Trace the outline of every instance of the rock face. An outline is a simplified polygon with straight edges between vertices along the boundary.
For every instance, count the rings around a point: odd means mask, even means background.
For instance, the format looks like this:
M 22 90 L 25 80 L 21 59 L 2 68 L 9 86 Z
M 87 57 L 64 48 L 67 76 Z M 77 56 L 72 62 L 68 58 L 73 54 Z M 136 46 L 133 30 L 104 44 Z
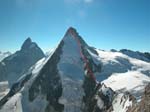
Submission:
M 10 86 L 21 76 L 34 64 L 40 59 L 44 57 L 44 53 L 42 51 L 38 46 L 36 43 L 32 42 L 30 38 L 27 38 L 23 44 L 21 48 L 22 49 L 18 51 L 4 59 L 1 63 L 0 61 L 0 81 L 7 81 L 8 79 Z
M 83 112 L 104 112 L 108 110 L 111 106 L 112 100 L 112 96 L 114 93 L 110 88 L 106 88 L 105 85 L 101 85 L 100 82 L 94 89 L 92 92 L 93 93 L 89 96 L 91 97 L 86 97 L 86 100 L 83 102 L 85 102 L 85 106 L 83 110 Z M 108 93 L 108 94 L 106 93 L 107 91 Z
M 130 109 L 136 104 L 136 99 L 129 93 L 128 92 L 124 93 L 119 93 L 115 92 L 110 88 L 103 84 L 101 84 L 99 83 L 96 87 L 93 92 L 93 96 L 92 94 L 91 97 L 90 96 L 85 104 L 85 108 L 84 106 L 83 112 L 126 112 Z
M 128 112 L 150 112 L 150 82 L 145 88 L 145 92 L 143 94 L 141 101 L 136 105 L 131 108 L 130 108 Z
M 150 112 L 150 83 L 146 86 L 144 94 L 141 101 L 139 105 L 139 112 L 143 111 L 144 112 Z
M 39 75 L 34 81 L 29 89 L 29 101 L 32 102 L 37 98 L 39 94 L 42 94 L 46 96 L 46 101 L 47 99 L 48 103 L 45 109 L 45 112 L 52 112 L 50 111 L 57 112 L 62 112 L 64 106 L 58 102 L 58 101 L 62 94 L 62 85 L 60 76 L 59 72 L 57 68 L 57 63 L 58 63 L 60 59 L 60 55 L 62 52 L 63 40 L 59 45 L 55 52 L 54 53 L 51 57 L 43 67 L 40 72 Z M 30 109 L 29 112 L 31 111 Z

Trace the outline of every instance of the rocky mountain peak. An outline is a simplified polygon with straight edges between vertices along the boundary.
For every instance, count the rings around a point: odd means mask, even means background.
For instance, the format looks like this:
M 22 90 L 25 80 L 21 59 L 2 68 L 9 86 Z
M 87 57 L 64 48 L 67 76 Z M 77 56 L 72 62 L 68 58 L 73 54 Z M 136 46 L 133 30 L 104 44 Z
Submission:
M 64 38 L 68 37 L 66 38 L 70 37 L 74 37 L 78 38 L 79 36 L 79 35 L 76 29 L 72 27 L 69 27 L 64 37 Z M 63 38 L 63 40 L 64 40 L 64 39 Z
M 35 44 L 36 45 L 34 42 L 33 43 L 30 37 L 28 37 L 24 42 L 21 48 L 23 51 L 23 49 L 27 49 L 31 47 L 31 45 Z
M 45 56 L 43 52 L 38 46 L 35 42 L 32 42 L 31 38 L 27 38 L 24 42 L 21 48 L 21 50 L 16 51 L 14 54 L 10 55 L 3 60 L 3 63 L 5 63 L 5 66 L 2 66 L 4 65 L 0 63 L 0 77 L 1 77 L 0 81 L 3 81 L 8 80 L 10 86 L 10 88 L 12 84 L 21 76 L 33 65 L 39 60 Z

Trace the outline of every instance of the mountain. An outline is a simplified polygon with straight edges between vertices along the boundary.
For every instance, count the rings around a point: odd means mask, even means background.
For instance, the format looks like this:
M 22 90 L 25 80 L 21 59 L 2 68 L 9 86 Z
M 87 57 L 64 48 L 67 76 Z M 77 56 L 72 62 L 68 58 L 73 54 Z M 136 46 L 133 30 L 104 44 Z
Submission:
M 144 92 L 142 93 L 142 97 L 140 101 L 137 101 L 135 97 L 128 92 L 122 93 L 114 92 L 111 88 L 106 86 L 105 84 L 99 85 L 92 97 L 91 97 L 86 105 L 87 109 L 82 112 L 150 112 L 150 83 L 144 88 Z
M 34 111 L 39 112 L 37 111 L 44 112 L 65 112 L 69 111 L 70 112 L 74 112 L 76 111 L 81 112 L 81 110 L 83 102 L 84 91 L 87 92 L 85 96 L 85 97 L 89 97 L 88 91 L 91 95 L 90 90 L 90 85 L 92 88 L 96 86 L 96 81 L 94 77 L 93 71 L 96 72 L 100 71 L 100 66 L 98 62 L 99 61 L 94 60 L 92 56 L 89 54 L 92 54 L 97 53 L 87 45 L 78 34 L 75 29 L 71 28 L 69 28 L 64 37 L 58 46 L 49 57 L 45 57 L 47 58 L 41 60 L 30 69 L 18 82 L 13 85 L 10 91 L 0 102 L 0 106 L 2 109 L 2 111 L 6 111 L 6 112 L 15 105 L 16 105 L 15 109 L 17 110 L 15 111 L 32 112 Z M 90 82 L 86 84 L 84 84 L 85 87 L 83 88 L 83 81 L 85 77 L 86 77 L 85 83 L 86 82 Z M 89 84 L 89 92 L 86 86 L 86 85 Z M 22 107 L 19 106 L 22 105 Z
M 92 94 L 91 96 L 85 104 L 86 105 L 84 110 L 82 111 L 85 112 L 128 112 L 131 108 L 131 107 L 135 106 L 136 102 L 137 103 L 135 98 L 128 92 L 123 93 L 119 93 L 114 91 L 109 87 L 108 88 L 105 84 L 101 84 L 99 83 L 96 88 L 93 92 L 93 96 Z
M 100 80 L 105 80 L 104 79 L 108 78 L 111 74 L 116 73 L 124 73 L 130 71 L 138 71 L 148 76 L 150 76 L 150 63 L 146 61 L 140 60 L 129 56 L 120 52 L 107 51 L 96 49 L 97 52 L 99 56 L 98 57 L 94 56 L 99 60 L 100 63 L 101 61 L 102 68 L 102 72 L 99 74 L 97 75 L 100 76 L 100 75 L 105 77 L 103 78 L 96 77 Z
M 123 49 L 119 51 L 122 52 L 122 53 L 127 55 L 133 58 L 134 58 L 145 61 L 150 62 L 150 53 L 146 52 L 144 53 L 137 51 L 133 51 L 125 49 Z
M 0 81 L 5 81 L 9 80 L 8 81 L 10 85 L 10 86 L 21 76 L 34 64 L 40 59 L 44 57 L 44 53 L 42 51 L 38 46 L 36 43 L 32 42 L 30 38 L 27 38 L 23 44 L 20 50 L 11 55 L 7 57 L 3 60 L 0 63 Z
M 56 48 L 49 53 L 49 56 L 44 57 L 29 69 L 26 72 L 12 87 L 7 95 L 4 96 L 0 101 L 0 112 L 10 112 L 12 109 L 16 112 L 126 112 L 133 108 L 141 98 L 137 99 L 140 95 L 141 97 L 143 93 L 139 91 L 144 91 L 145 86 L 150 82 L 149 78 L 150 68 L 150 63 L 140 60 L 136 59 L 117 51 L 105 51 L 94 48 L 89 46 L 82 38 L 75 29 L 71 27 L 67 31 L 63 38 Z M 128 78 L 131 78 L 130 83 L 126 82 L 122 86 L 114 81 L 123 81 Z M 136 86 L 138 87 L 137 91 L 132 92 L 130 91 L 135 89 L 135 83 L 132 79 L 137 81 Z M 125 75 L 121 80 L 120 75 Z M 118 78 L 111 78 L 111 76 L 115 76 Z M 135 92 L 138 94 L 133 94 Z
M 107 51 L 96 49 L 97 52 L 99 56 L 97 58 L 101 64 L 101 72 L 96 76 L 98 80 L 103 82 L 106 86 L 110 87 L 114 90 L 117 91 L 124 92 L 128 91 L 138 99 L 144 91 L 145 85 L 147 85 L 150 81 L 150 63 L 146 61 L 140 60 L 129 56 L 120 52 L 116 51 Z
M 5 58 L 9 56 L 10 55 L 12 54 L 9 52 L 0 52 L 0 62 Z

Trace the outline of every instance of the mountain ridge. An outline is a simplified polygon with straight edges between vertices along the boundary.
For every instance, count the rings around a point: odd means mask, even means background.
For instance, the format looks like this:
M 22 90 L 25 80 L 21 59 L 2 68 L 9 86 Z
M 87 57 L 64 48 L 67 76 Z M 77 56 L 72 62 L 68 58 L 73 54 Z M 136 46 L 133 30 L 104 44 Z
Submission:
M 0 74 L 1 76 L 0 81 L 3 81 L 8 80 L 10 84 L 10 86 L 24 73 L 34 64 L 40 59 L 44 57 L 45 56 L 42 50 L 38 47 L 36 43 L 32 42 L 31 39 L 27 38 L 23 44 L 20 50 L 17 51 L 11 55 L 2 60 L 2 62 L 0 64 Z
M 34 65 L 14 84 L 9 92 L 0 102 L 0 112 L 9 112 L 12 107 L 15 111 L 24 112 L 31 112 L 35 111 L 46 112 L 104 112 L 128 112 L 129 109 L 133 107 L 136 100 L 134 96 L 128 92 L 128 88 L 126 91 L 120 92 L 114 90 L 109 86 L 100 80 L 107 80 L 111 82 L 112 80 L 108 80 L 107 78 L 112 75 L 118 70 L 121 73 L 127 72 L 128 68 L 130 68 L 129 71 L 132 70 L 140 72 L 143 76 L 145 74 L 146 78 L 149 73 L 149 63 L 140 60 L 134 59 L 126 55 L 119 52 L 108 52 L 99 50 L 95 48 L 89 47 L 86 43 L 74 28 L 70 27 L 67 31 L 55 50 L 52 51 L 51 55 L 40 60 Z M 139 74 L 134 77 L 139 80 L 144 81 L 140 78 L 138 78 Z M 107 75 L 103 74 L 107 71 Z M 118 69 L 118 66 L 121 66 L 119 70 Z M 147 82 L 150 82 L 149 77 Z M 144 86 L 147 84 L 143 82 Z M 29 39 L 27 43 L 31 40 Z M 143 83 L 139 83 L 139 85 Z M 127 84 L 124 85 L 127 86 Z

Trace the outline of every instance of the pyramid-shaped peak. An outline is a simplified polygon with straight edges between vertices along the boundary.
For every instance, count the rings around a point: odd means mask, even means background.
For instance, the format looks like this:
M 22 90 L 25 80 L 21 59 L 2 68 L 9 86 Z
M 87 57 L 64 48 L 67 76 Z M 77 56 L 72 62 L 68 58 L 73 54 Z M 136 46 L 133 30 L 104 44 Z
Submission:
M 28 37 L 24 42 L 21 48 L 22 49 L 26 49 L 30 47 L 33 43 L 30 37 Z
M 68 35 L 74 35 L 72 36 L 78 37 L 78 33 L 75 28 L 71 27 L 69 27 L 66 34 L 66 35 L 70 34 Z
M 24 43 L 32 43 L 32 41 L 30 37 L 28 37 L 25 41 Z
M 70 32 L 76 32 L 76 29 L 72 27 L 69 27 L 68 30 Z
M 71 27 L 70 26 L 65 34 L 64 38 L 62 39 L 64 42 L 69 41 L 71 43 L 73 43 L 74 42 L 81 45 L 85 47 L 85 46 L 88 47 L 87 43 L 84 41 L 84 40 L 79 34 L 75 28 Z M 71 42 L 71 41 L 72 41 L 73 42 Z

